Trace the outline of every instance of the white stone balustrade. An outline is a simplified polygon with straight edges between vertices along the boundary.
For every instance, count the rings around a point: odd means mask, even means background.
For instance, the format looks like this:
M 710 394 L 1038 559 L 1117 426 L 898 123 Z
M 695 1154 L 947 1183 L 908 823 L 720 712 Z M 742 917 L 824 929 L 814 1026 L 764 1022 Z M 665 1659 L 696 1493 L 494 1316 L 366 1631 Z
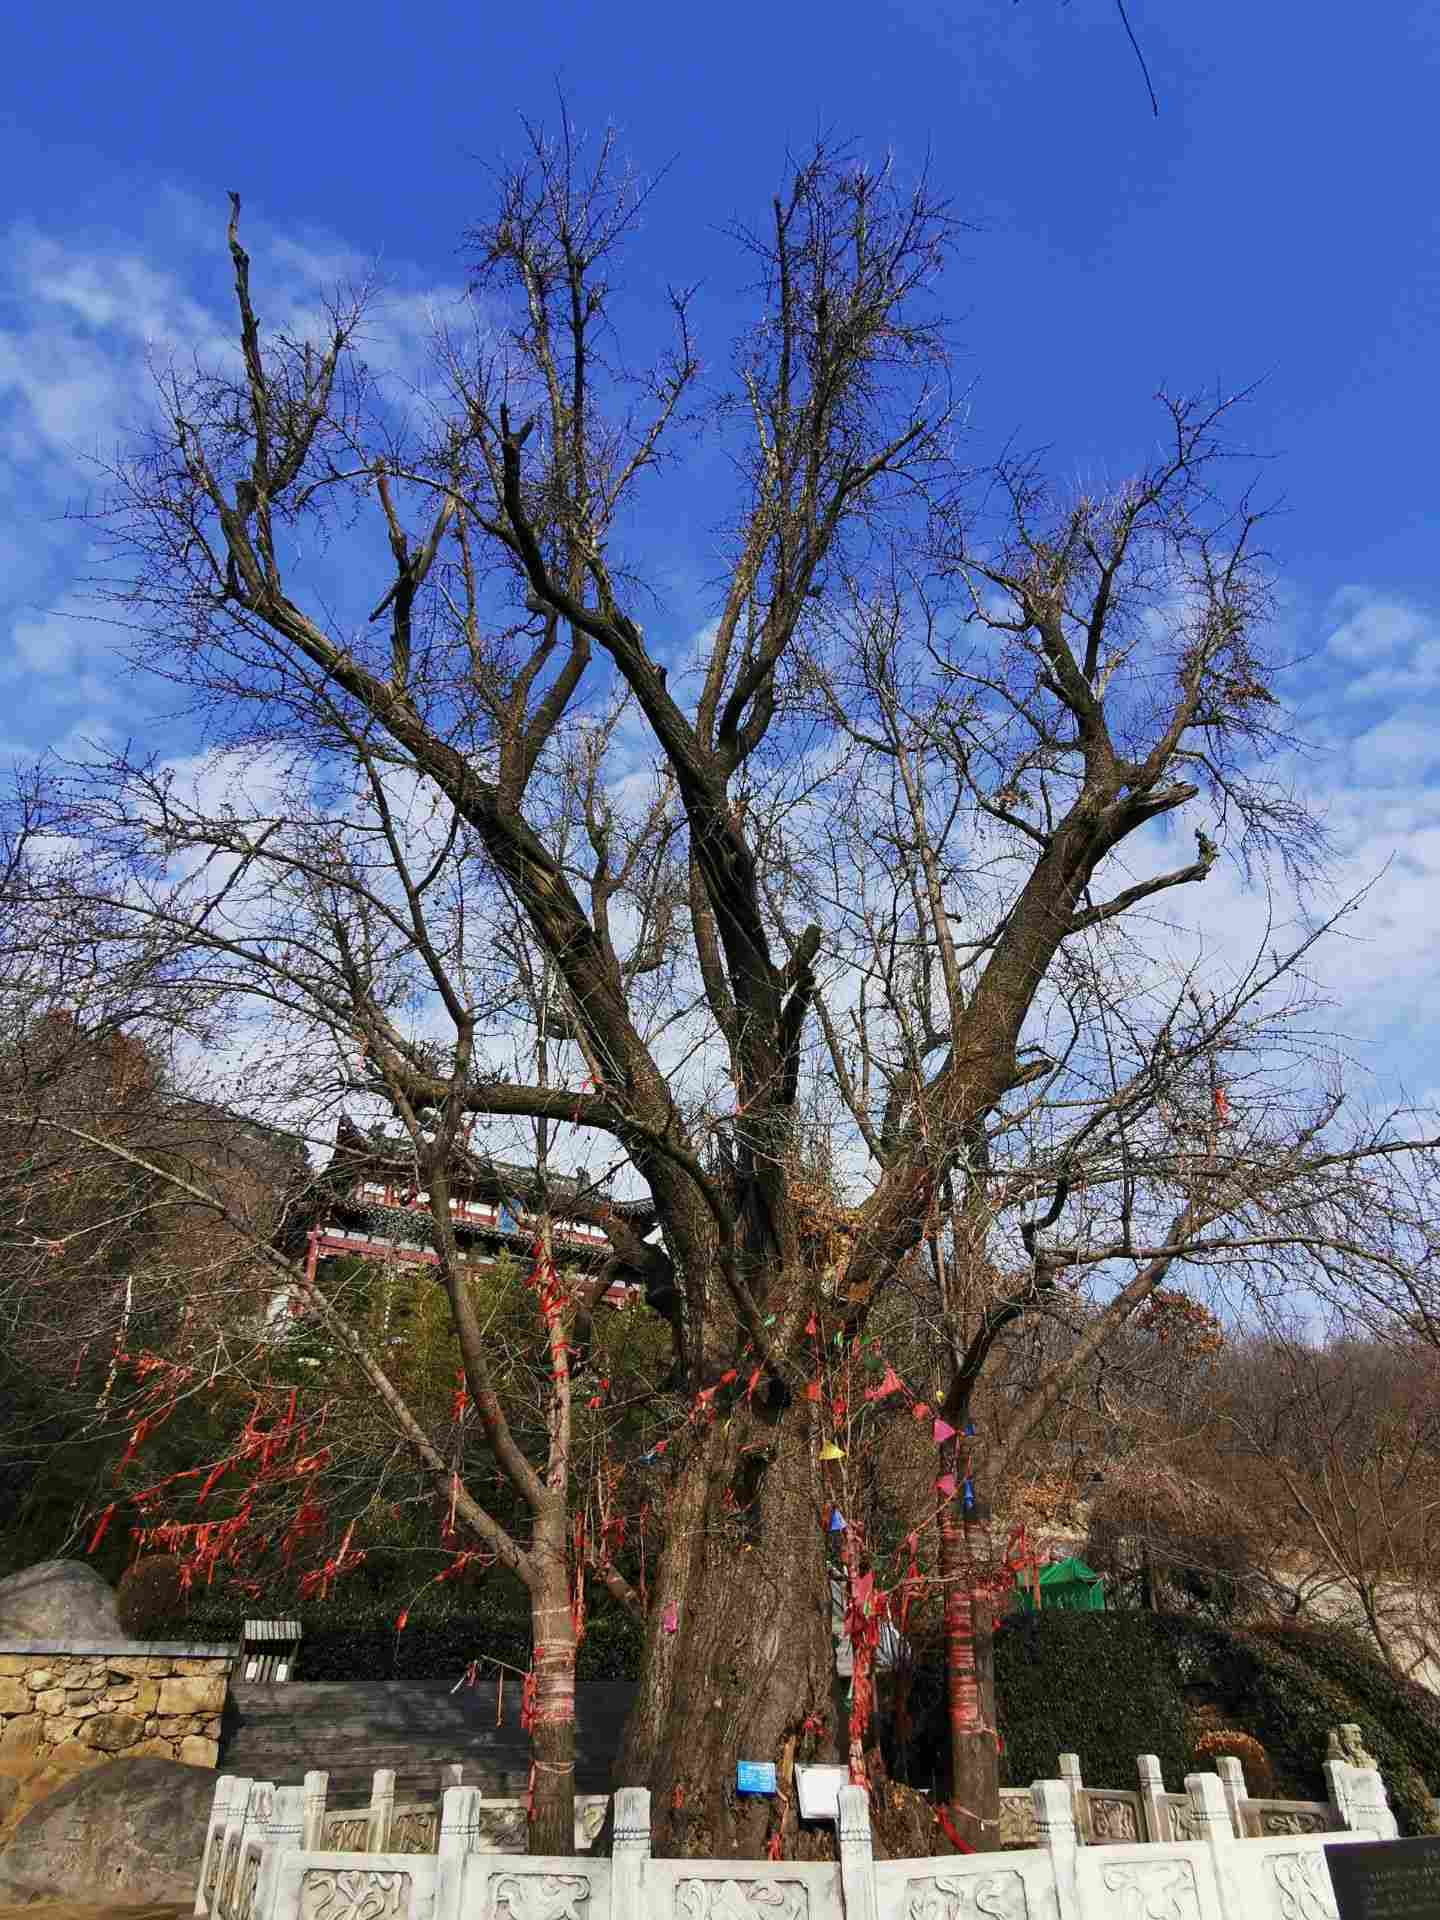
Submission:
M 1332 1920 L 1336 1910 L 1323 1847 L 1395 1836 L 1379 1773 L 1353 1767 L 1329 1776 L 1339 1831 L 1263 1830 L 1253 1809 L 1290 1803 L 1253 1802 L 1232 1771 L 1188 1775 L 1184 1795 L 1166 1793 L 1154 1756 L 1143 1756 L 1137 1801 L 1145 1827 L 1165 1826 L 1165 1837 L 1085 1838 L 1095 1818 L 1076 1763 L 1028 1790 L 1036 1845 L 982 1855 L 874 1861 L 865 1794 L 855 1787 L 841 1790 L 835 1862 L 658 1860 L 650 1852 L 649 1795 L 638 1788 L 616 1792 L 612 1855 L 545 1858 L 486 1850 L 479 1791 L 456 1784 L 445 1789 L 435 1844 L 429 1851 L 339 1849 L 311 1844 L 324 1823 L 324 1775 L 309 1775 L 301 1788 L 223 1778 L 217 1786 L 195 1911 L 204 1920 L 752 1920 L 974 1920 L 1116 1920 L 1116 1916 L 1162 1914 L 1172 1920 Z M 392 1778 L 381 1780 L 365 1817 L 394 1798 Z

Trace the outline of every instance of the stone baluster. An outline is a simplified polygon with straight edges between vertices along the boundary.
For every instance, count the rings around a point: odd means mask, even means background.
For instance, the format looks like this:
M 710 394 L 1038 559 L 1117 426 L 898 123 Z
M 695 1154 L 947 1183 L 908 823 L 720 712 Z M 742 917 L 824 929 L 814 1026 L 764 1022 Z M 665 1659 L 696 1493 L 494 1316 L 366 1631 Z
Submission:
M 244 1798 L 248 1799 L 249 1782 L 223 1774 L 216 1783 L 201 1862 L 193 1913 L 200 1920 L 209 1913 L 210 1881 L 217 1881 L 232 1807 L 242 1790 Z
M 1059 1920 L 1083 1920 L 1078 1884 L 1078 1837 L 1070 1781 L 1062 1779 L 1033 1781 L 1030 1789 L 1040 1845 L 1047 1850 L 1053 1875 Z
M 442 1794 L 450 1789 L 459 1787 L 463 1785 L 463 1763 L 454 1763 L 443 1768 L 441 1778 L 441 1786 Z
M 253 1907 L 249 1914 L 237 1914 L 234 1920 L 274 1920 L 280 1872 L 284 1856 L 303 1850 L 305 1819 L 305 1789 L 285 1787 L 273 1791 L 270 1817 L 266 1824 L 263 1852 Z
M 374 1772 L 366 1845 L 366 1852 L 381 1853 L 388 1851 L 393 1821 L 396 1777 L 394 1770 L 381 1769 Z
M 467 1857 L 478 1850 L 481 1793 L 478 1788 L 451 1785 L 444 1790 L 437 1851 L 438 1859 L 434 1920 L 459 1920 Z
M 210 1911 L 228 1920 L 228 1885 L 236 1868 L 240 1845 L 258 1783 L 247 1777 L 239 1777 L 234 1780 L 227 1821 L 221 1837 L 218 1869 Z
M 1218 1755 L 1215 1762 L 1216 1770 L 1229 1811 L 1233 1835 L 1237 1838 L 1245 1838 L 1244 1804 L 1248 1797 L 1248 1789 L 1241 1762 L 1236 1756 Z
M 328 1772 L 319 1770 L 306 1771 L 303 1784 L 304 1804 L 304 1845 L 307 1851 L 318 1851 L 322 1848 L 328 1793 Z
M 1079 1755 L 1067 1752 L 1058 1756 L 1059 1773 L 1070 1792 L 1078 1844 L 1087 1844 L 1089 1840 L 1089 1826 L 1083 1794 L 1084 1788 Z
M 1144 1838 L 1149 1842 L 1169 1842 L 1172 1837 L 1169 1805 L 1166 1799 L 1161 1766 L 1157 1755 L 1143 1754 L 1137 1757 L 1138 1784 L 1142 1808 Z
M 614 1796 L 610 1879 L 611 1891 L 610 1920 L 634 1920 L 645 1913 L 646 1874 L 651 1852 L 650 1794 L 646 1788 L 618 1788 Z
M 246 1855 L 255 1848 L 267 1846 L 276 1790 L 272 1781 L 251 1781 L 234 1852 L 232 1872 L 226 1876 L 225 1888 L 228 1911 L 224 1913 L 224 1920 L 250 1920 L 242 1894 L 246 1873 Z
M 457 1858 L 477 1850 L 480 1815 L 480 1789 L 457 1786 L 448 1786 L 443 1793 L 438 1853 L 441 1858 Z
M 1224 1920 L 1253 1920 L 1253 1911 L 1247 1910 L 1243 1889 L 1237 1880 L 1234 1865 L 1237 1836 L 1225 1787 L 1217 1773 L 1206 1772 L 1186 1775 L 1185 1786 L 1190 1802 L 1190 1822 L 1197 1839 L 1208 1847 Z
M 837 1826 L 844 1920 L 879 1920 L 868 1793 L 861 1787 L 847 1784 L 838 1790 Z M 617 1910 L 615 1920 L 621 1920 Z

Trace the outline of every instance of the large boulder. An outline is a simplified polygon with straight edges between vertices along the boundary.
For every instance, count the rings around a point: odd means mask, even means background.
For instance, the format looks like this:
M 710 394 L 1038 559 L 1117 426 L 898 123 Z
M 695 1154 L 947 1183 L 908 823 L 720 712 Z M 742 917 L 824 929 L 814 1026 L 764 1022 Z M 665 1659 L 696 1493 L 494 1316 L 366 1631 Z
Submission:
M 114 1641 L 126 1638 L 119 1622 L 114 1591 L 94 1569 L 79 1561 L 58 1560 L 40 1563 L 0 1581 L 0 1648 L 6 1640 L 58 1642 Z
M 52 1793 L 22 1819 L 0 1857 L 0 1904 L 23 1904 L 39 1899 L 126 1903 L 190 1902 L 195 1890 L 218 1772 L 160 1759 L 128 1759 L 96 1767 Z

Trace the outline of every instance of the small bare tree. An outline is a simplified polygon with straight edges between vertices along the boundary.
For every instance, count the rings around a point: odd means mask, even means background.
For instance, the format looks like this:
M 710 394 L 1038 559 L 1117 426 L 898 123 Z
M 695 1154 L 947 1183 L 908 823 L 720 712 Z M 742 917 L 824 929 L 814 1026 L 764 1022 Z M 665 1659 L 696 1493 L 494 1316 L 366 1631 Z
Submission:
M 1221 1403 L 1224 1423 L 1250 1470 L 1252 1498 L 1277 1544 L 1269 1579 L 1295 1615 L 1346 1620 L 1367 1631 L 1391 1671 L 1404 1678 L 1437 1661 L 1434 1596 L 1440 1543 L 1440 1407 L 1429 1356 L 1420 1344 L 1405 1355 L 1386 1345 L 1341 1336 L 1319 1343 L 1299 1332 L 1274 1331 L 1251 1344 Z

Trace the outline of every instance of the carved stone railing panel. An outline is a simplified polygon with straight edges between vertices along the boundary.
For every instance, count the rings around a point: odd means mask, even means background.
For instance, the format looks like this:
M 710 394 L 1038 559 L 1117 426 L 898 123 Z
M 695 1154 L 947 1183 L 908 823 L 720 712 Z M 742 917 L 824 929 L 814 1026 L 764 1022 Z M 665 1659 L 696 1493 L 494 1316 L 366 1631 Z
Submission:
M 370 1819 L 368 1810 L 349 1809 L 325 1813 L 319 1851 L 348 1852 L 365 1852 L 367 1848 Z
M 235 1906 L 241 1857 L 242 1837 L 239 1832 L 232 1832 L 227 1838 L 224 1851 L 216 1898 L 216 1908 L 221 1920 L 235 1920 Z
M 748 1879 L 694 1875 L 678 1880 L 674 1890 L 673 1920 L 806 1920 L 810 1913 L 809 1890 L 803 1881 L 776 1876 Z
M 1144 1839 L 1144 1831 L 1141 1799 L 1139 1794 L 1121 1790 L 1083 1789 L 1080 1798 L 1082 1836 L 1086 1844 L 1134 1844 Z
M 256 1898 L 262 1863 L 262 1848 L 257 1842 L 246 1849 L 240 1870 L 234 1908 L 235 1920 L 255 1920 Z
M 1259 1838 L 1321 1834 L 1337 1830 L 1336 1816 L 1325 1803 L 1268 1799 L 1247 1799 L 1239 1803 L 1244 1837 Z
M 413 1882 L 409 1874 L 391 1870 L 356 1868 L 311 1868 L 303 1874 L 300 1885 L 299 1920 L 408 1920 Z
M 1106 1920 L 1163 1920 L 1205 1920 L 1194 1864 L 1187 1859 L 1173 1860 L 1157 1859 L 1108 1863 L 1100 1867 L 1100 1879 L 1107 1898 L 1105 1910 Z
M 907 1879 L 900 1920 L 1030 1920 L 1031 1913 L 1024 1877 L 1019 1871 L 1002 1869 L 979 1876 L 944 1874 Z
M 516 1872 L 495 1876 L 491 1883 L 491 1905 L 488 1920 L 592 1920 L 591 1883 L 586 1876 L 556 1874 L 552 1872 Z
M 437 1850 L 440 1824 L 440 1810 L 432 1807 L 396 1808 L 392 1822 L 388 1852 L 410 1855 L 432 1855 Z
M 1001 1789 L 999 1827 L 1001 1848 L 1031 1848 L 1039 1843 L 1039 1831 L 1035 1818 L 1032 1799 L 1028 1789 Z
M 1290 1920 L 1338 1920 L 1338 1909 L 1323 1856 L 1317 1850 L 1307 1853 L 1273 1854 L 1267 1862 L 1270 1877 L 1279 1898 L 1279 1910 Z
M 1163 1797 L 1168 1823 L 1168 1839 L 1177 1842 L 1189 1842 L 1203 1837 L 1188 1795 L 1167 1793 Z

